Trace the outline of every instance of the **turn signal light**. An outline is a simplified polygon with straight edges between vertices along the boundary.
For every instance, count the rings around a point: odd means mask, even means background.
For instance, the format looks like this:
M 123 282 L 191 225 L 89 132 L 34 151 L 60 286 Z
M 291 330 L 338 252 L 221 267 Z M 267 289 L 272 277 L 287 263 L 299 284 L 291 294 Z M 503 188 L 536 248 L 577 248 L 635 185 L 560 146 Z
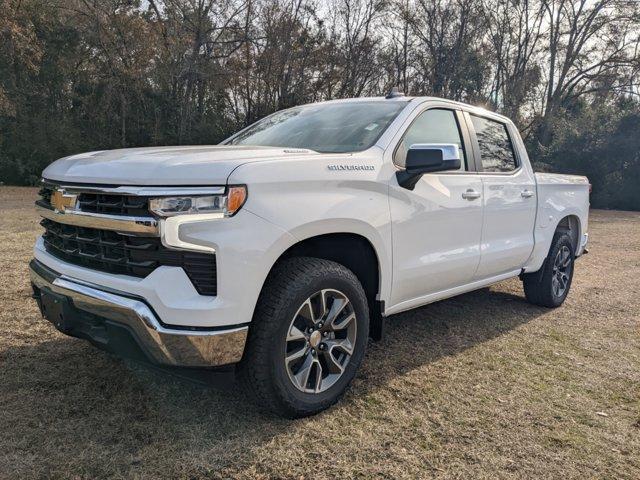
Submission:
M 245 186 L 233 186 L 229 187 L 227 195 L 227 208 L 226 215 L 231 216 L 235 214 L 244 204 L 246 200 L 247 196 L 247 190 Z

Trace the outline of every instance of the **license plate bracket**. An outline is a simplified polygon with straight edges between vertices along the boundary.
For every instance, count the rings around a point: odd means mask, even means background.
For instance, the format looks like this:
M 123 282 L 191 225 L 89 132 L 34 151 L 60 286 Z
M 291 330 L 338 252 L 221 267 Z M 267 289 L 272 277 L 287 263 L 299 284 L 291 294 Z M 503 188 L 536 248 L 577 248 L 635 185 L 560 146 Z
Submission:
M 58 329 L 64 332 L 70 331 L 71 326 L 71 322 L 69 304 L 69 300 L 64 296 L 50 291 L 46 289 L 40 289 L 40 300 L 39 304 L 41 309 L 42 316 L 53 324 Z

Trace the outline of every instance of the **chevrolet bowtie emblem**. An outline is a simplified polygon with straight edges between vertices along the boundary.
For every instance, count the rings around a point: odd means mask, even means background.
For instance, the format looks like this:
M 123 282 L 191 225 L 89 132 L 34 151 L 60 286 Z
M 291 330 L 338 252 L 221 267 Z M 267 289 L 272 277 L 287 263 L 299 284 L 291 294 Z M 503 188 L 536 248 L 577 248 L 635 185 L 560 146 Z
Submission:
M 66 193 L 63 189 L 56 189 L 53 193 L 50 200 L 51 204 L 57 212 L 64 213 L 66 209 L 74 209 L 76 204 L 77 196 L 78 195 Z

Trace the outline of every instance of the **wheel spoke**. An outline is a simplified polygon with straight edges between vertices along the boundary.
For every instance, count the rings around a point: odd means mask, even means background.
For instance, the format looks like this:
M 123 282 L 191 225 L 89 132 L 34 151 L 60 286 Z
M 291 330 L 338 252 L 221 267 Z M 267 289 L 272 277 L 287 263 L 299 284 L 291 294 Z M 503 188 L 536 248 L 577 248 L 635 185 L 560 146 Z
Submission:
M 342 351 L 351 356 L 353 352 L 353 346 L 351 342 L 348 338 L 343 339 L 335 339 L 329 340 L 325 342 L 327 346 L 327 351 L 329 352 L 334 349 L 337 349 Z
M 343 330 L 348 327 L 350 323 L 356 319 L 355 313 L 350 313 L 350 314 L 337 324 L 333 323 L 332 326 L 332 330 L 336 331 L 341 330 Z
M 323 370 L 321 365 L 319 361 L 316 359 L 312 364 L 316 366 L 313 369 L 315 373 L 315 377 L 313 383 L 313 388 L 316 393 L 321 391 L 322 386 L 323 374 Z
M 304 334 L 299 328 L 294 325 L 292 325 L 287 336 L 286 341 L 288 342 L 293 341 L 306 340 L 306 338 Z
M 333 355 L 331 349 L 324 352 L 323 357 L 326 361 L 329 372 L 333 374 L 340 374 L 343 372 L 344 368 L 337 360 Z
M 305 345 L 299 349 L 292 352 L 289 352 L 286 357 L 286 362 L 288 366 L 292 363 L 298 360 L 308 353 L 308 347 Z
M 322 319 L 326 311 L 326 307 L 324 291 L 320 291 L 313 295 L 307 300 L 311 314 L 310 318 L 313 323 L 315 323 Z
M 331 308 L 327 315 L 327 325 L 333 329 L 334 323 L 338 317 L 350 303 L 347 299 L 339 298 L 334 298 Z
M 298 311 L 297 316 L 302 316 L 309 325 L 313 325 L 315 322 L 315 320 L 313 308 L 310 297 L 303 304 Z
M 298 371 L 294 376 L 295 379 L 298 385 L 302 390 L 306 390 L 309 379 L 314 362 L 312 355 L 308 354 L 303 363 Z
M 319 306 L 321 311 L 319 311 L 316 320 L 320 320 L 324 318 L 327 312 L 327 297 L 328 291 L 323 289 L 320 293 L 320 304 Z

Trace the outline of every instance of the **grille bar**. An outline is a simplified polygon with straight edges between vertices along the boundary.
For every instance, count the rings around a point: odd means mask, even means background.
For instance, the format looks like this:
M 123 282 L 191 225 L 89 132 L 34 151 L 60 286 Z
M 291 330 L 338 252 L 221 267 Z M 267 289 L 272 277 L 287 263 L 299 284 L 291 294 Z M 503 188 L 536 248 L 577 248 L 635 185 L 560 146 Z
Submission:
M 149 214 L 148 201 L 148 197 L 135 197 L 123 195 L 104 194 L 96 193 L 81 193 L 78 198 L 78 205 L 80 210 L 93 213 L 115 215 L 138 216 L 144 216 Z

